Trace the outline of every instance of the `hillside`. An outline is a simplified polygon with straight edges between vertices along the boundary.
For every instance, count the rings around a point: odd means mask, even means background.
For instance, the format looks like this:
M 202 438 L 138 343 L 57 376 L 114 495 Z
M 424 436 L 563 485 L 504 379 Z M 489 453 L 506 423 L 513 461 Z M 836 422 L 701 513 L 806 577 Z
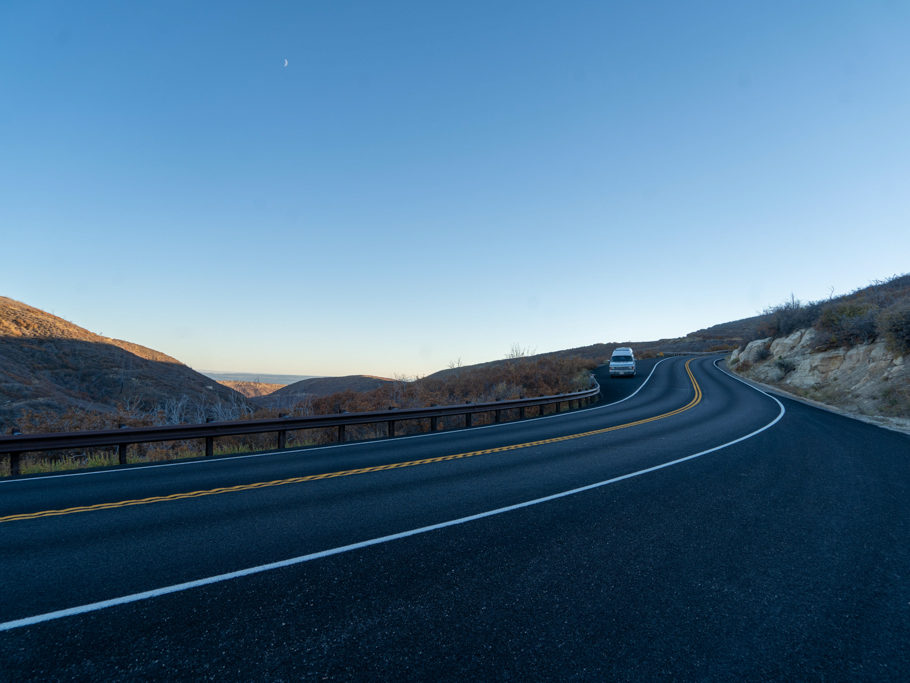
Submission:
M 910 367 L 887 341 L 866 342 L 848 347 L 821 349 L 819 343 L 821 335 L 813 327 L 796 331 L 785 337 L 759 339 L 751 342 L 742 350 L 736 349 L 727 360 L 729 368 L 744 376 L 801 397 L 833 407 L 854 416 L 862 416 L 874 422 L 910 432 Z
M 724 337 L 720 334 L 710 334 L 703 336 L 694 333 L 683 338 L 648 341 L 620 341 L 608 343 L 600 343 L 569 349 L 542 353 L 516 358 L 505 358 L 478 364 L 447 368 L 428 375 L 425 379 L 446 380 L 467 371 L 498 371 L 506 369 L 515 364 L 527 360 L 570 360 L 583 361 L 594 366 L 608 361 L 613 350 L 620 346 L 632 346 L 638 358 L 651 358 L 659 354 L 716 351 L 725 351 L 735 348 L 739 345 L 739 336 Z
M 118 413 L 136 417 L 155 414 L 158 420 L 173 422 L 198 418 L 200 422 L 208 416 L 221 416 L 249 409 L 242 395 L 194 371 L 170 356 L 129 342 L 100 336 L 60 318 L 12 299 L 0 296 L 0 429 L 6 433 L 12 424 L 30 412 L 60 414 L 70 410 L 97 413 Z
M 903 430 L 910 430 L 910 375 L 906 358 L 910 352 L 910 276 L 904 275 L 857 290 L 849 294 L 824 301 L 803 304 L 795 299 L 768 310 L 752 333 L 753 337 L 731 354 L 728 360 L 729 367 L 740 374 L 808 399 Z
M 268 395 L 285 387 L 287 385 L 261 382 L 247 381 L 242 381 L 220 380 L 219 383 L 242 394 L 248 398 L 254 398 Z
M 291 406 L 303 400 L 328 396 L 333 394 L 350 392 L 359 393 L 368 392 L 394 383 L 393 379 L 364 375 L 351 375 L 338 377 L 316 377 L 304 380 L 279 388 L 265 396 L 260 396 L 253 400 L 258 405 L 264 407 L 274 407 Z
M 268 382 L 218 382 L 187 367 L 165 354 L 129 342 L 102 337 L 48 313 L 0 296 L 0 429 L 6 432 L 15 421 L 31 431 L 62 431 L 122 424 L 142 424 L 237 419 L 241 417 L 383 409 L 388 406 L 424 405 L 505 398 L 570 390 L 579 384 L 582 371 L 605 361 L 616 346 L 631 345 L 642 358 L 660 354 L 744 349 L 754 339 L 782 339 L 797 330 L 815 329 L 810 354 L 848 349 L 858 344 L 884 343 L 898 359 L 910 348 L 910 277 L 905 274 L 837 298 L 804 304 L 792 299 L 757 316 L 715 325 L 680 338 L 651 341 L 603 343 L 528 356 L 501 359 L 471 366 L 451 367 L 414 382 L 363 375 L 309 378 L 284 386 Z M 894 413 L 907 413 L 905 392 L 889 393 L 900 399 Z M 53 417 L 70 412 L 65 420 Z

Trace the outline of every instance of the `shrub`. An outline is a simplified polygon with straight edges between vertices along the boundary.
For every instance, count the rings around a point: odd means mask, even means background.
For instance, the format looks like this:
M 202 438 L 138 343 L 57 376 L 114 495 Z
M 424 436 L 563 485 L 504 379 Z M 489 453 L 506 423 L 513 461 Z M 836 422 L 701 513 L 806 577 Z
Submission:
M 902 387 L 890 386 L 882 391 L 881 400 L 881 410 L 884 415 L 899 417 L 904 417 L 910 414 L 910 388 Z
M 831 335 L 831 341 L 837 345 L 845 345 L 849 346 L 874 341 L 877 336 L 876 316 L 877 310 L 872 304 L 845 302 L 826 304 L 822 309 L 815 326 L 820 331 Z
M 775 362 L 775 366 L 785 375 L 786 375 L 795 370 L 795 363 L 787 358 L 779 357 Z
M 879 314 L 877 321 L 878 328 L 884 338 L 889 350 L 898 355 L 903 356 L 910 352 L 910 302 L 905 301 L 894 305 L 886 309 Z
M 811 327 L 818 317 L 820 305 L 816 303 L 811 303 L 804 305 L 797 299 L 791 295 L 791 299 L 779 305 L 765 310 L 764 314 L 770 317 L 760 330 L 760 335 L 773 337 L 786 336 L 800 329 Z

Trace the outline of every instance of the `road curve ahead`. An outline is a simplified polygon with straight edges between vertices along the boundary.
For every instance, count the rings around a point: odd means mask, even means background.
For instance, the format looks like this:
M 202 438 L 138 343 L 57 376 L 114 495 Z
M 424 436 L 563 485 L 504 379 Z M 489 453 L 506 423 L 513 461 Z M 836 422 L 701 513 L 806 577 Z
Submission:
M 910 665 L 910 438 L 763 393 L 735 379 L 704 357 L 642 364 L 646 373 L 631 381 L 600 377 L 607 399 L 585 411 L 493 427 L 321 449 L 65 476 L 0 482 L 0 679 L 287 678 L 505 679 L 510 678 L 778 678 L 907 680 Z

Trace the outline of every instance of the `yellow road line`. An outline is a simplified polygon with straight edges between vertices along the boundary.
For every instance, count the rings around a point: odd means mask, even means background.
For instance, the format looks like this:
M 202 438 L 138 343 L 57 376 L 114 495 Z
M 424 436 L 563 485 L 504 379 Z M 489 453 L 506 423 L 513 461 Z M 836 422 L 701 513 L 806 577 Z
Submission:
M 430 458 L 282 479 L 159 496 L 59 509 L 9 515 L 0 518 L 0 523 L 68 515 L 72 514 L 196 498 L 227 493 L 245 491 L 355 475 L 436 463 L 551 444 L 612 432 L 668 418 L 686 411 L 697 405 L 702 400 L 702 391 L 691 370 L 689 359 L 684 366 L 695 391 L 693 399 L 682 407 L 663 414 L 623 424 L 580 433 L 530 442 Z

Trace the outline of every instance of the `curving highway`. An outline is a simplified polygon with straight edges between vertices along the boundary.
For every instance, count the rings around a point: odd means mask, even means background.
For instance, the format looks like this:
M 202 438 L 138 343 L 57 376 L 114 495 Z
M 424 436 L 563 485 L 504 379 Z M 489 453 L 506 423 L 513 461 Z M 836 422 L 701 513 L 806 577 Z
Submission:
M 604 399 L 594 408 L 535 420 L 383 441 L 277 453 L 0 482 L 0 679 L 119 679 L 147 678 L 344 679 L 579 678 L 812 678 L 906 680 L 910 672 L 910 438 L 758 391 L 724 372 L 713 357 L 640 362 L 636 379 L 614 380 L 599 372 Z

